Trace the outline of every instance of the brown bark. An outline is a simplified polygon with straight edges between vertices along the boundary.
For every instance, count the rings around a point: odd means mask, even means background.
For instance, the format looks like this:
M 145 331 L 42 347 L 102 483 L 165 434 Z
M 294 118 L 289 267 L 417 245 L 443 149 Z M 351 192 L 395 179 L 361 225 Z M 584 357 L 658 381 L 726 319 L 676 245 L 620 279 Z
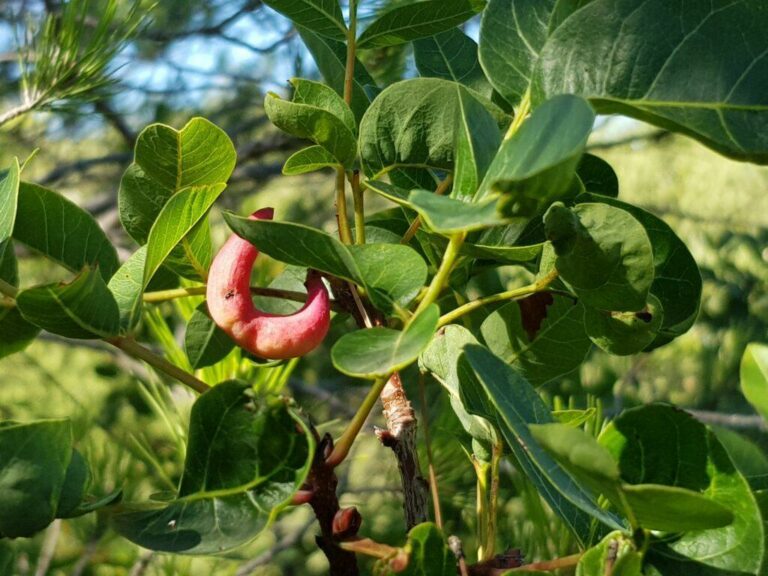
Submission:
M 380 397 L 383 405 L 383 411 L 387 425 L 387 430 L 380 429 L 376 431 L 377 436 L 384 446 L 391 448 L 396 456 L 404 494 L 404 509 L 407 529 L 426 521 L 428 516 L 428 484 L 422 475 L 416 445 L 417 422 L 413 408 L 405 393 L 398 373 L 394 373 L 385 386 Z

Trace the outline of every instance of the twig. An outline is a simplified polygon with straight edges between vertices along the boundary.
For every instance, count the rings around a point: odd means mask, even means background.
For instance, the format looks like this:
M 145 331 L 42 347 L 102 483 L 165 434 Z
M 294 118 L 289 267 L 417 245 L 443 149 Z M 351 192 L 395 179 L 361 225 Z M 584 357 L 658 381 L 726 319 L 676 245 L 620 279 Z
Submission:
M 148 568 L 154 556 L 154 552 L 150 551 L 144 551 L 139 557 L 132 567 L 128 575 L 129 576 L 143 576 Z
M 44 541 L 43 541 L 34 576 L 44 576 L 46 575 L 56 549 L 61 529 L 61 520 L 57 519 L 50 525 L 46 531 Z
M 406 525 L 408 530 L 420 523 L 425 522 L 428 516 L 427 495 L 427 481 L 422 477 L 416 445 L 417 422 L 413 408 L 405 393 L 398 373 L 394 373 L 387 381 L 381 393 L 381 399 L 387 426 L 386 430 L 380 429 L 376 431 L 376 435 L 383 445 L 392 449 L 396 457 L 403 487 Z
M 437 476 L 435 471 L 433 454 L 432 454 L 428 420 L 427 415 L 427 407 L 425 390 L 424 373 L 420 373 L 419 378 L 419 390 L 421 406 L 421 418 L 423 423 L 424 435 L 428 460 L 428 469 L 430 490 L 432 495 L 435 522 L 438 528 L 442 530 L 443 526 L 439 490 L 437 480 Z
M 211 389 L 206 383 L 200 380 L 190 373 L 173 364 L 132 339 L 123 337 L 113 337 L 105 340 L 130 355 L 136 358 L 143 360 L 158 370 L 172 377 L 199 393 L 202 394 Z
M 292 548 L 301 541 L 305 534 L 315 522 L 314 517 L 297 529 L 286 535 L 276 542 L 267 550 L 239 567 L 234 576 L 249 576 L 255 572 L 257 568 L 261 567 L 269 563 L 282 551 Z

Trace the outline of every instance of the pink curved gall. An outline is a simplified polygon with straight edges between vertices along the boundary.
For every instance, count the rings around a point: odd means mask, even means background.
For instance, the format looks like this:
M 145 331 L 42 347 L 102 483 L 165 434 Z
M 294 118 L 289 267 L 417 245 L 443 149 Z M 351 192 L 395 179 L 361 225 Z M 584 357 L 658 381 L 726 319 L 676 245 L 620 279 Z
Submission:
M 249 242 L 233 234 L 216 255 L 210 268 L 207 289 L 207 303 L 210 314 L 216 324 L 221 328 L 242 348 L 262 358 L 275 359 L 286 359 L 305 355 L 319 345 L 327 333 L 330 322 L 330 305 L 328 293 L 319 274 L 314 271 L 308 271 L 306 282 L 307 298 L 305 305 L 295 313 L 283 316 L 266 313 L 254 307 L 250 291 L 250 278 L 253 265 L 259 253 L 257 248 Z M 273 219 L 273 208 L 265 208 L 252 213 L 251 219 Z

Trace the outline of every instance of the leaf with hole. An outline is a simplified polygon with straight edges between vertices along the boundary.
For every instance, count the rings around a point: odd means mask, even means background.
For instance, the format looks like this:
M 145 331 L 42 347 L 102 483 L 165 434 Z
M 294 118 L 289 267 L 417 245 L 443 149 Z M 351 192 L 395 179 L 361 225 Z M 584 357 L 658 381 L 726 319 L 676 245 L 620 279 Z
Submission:
M 640 352 L 652 343 L 657 336 L 663 321 L 664 311 L 659 301 L 653 294 L 649 294 L 648 304 L 644 310 L 633 312 L 614 312 L 585 307 L 584 326 L 590 339 L 600 348 L 614 355 L 630 355 Z
M 702 292 L 702 278 L 697 264 L 686 245 L 664 221 L 647 211 L 624 202 L 588 193 L 579 195 L 575 201 L 602 202 L 623 209 L 632 215 L 644 228 L 652 245 L 654 265 L 654 278 L 649 292 L 658 299 L 664 312 L 663 322 L 654 341 L 645 349 L 649 351 L 660 346 L 687 332 L 693 325 L 698 315 Z
M 561 277 L 585 305 L 604 310 L 623 311 L 637 311 L 645 307 L 649 290 L 654 278 L 654 267 L 652 246 L 643 226 L 627 211 L 602 203 L 582 203 L 570 209 L 559 203 L 554 203 L 544 216 L 546 234 L 556 252 L 555 267 Z
M 539 293 L 517 301 L 508 303 L 489 314 L 482 323 L 480 330 L 484 342 L 492 352 L 510 364 L 534 386 L 539 386 L 573 372 L 581 365 L 592 346 L 584 327 L 584 307 L 568 296 L 546 293 Z

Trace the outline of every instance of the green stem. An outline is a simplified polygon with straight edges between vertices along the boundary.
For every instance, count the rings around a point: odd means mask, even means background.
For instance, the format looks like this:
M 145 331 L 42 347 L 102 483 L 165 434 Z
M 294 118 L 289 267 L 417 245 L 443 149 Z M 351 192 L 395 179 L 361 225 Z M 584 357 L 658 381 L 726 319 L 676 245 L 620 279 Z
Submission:
M 346 201 L 346 188 L 345 173 L 343 167 L 337 168 L 336 189 L 336 207 L 339 236 L 343 243 L 348 244 L 352 244 L 352 238 L 348 220 Z
M 491 482 L 489 494 L 488 515 L 488 522 L 486 532 L 486 544 L 484 548 L 484 553 L 487 559 L 493 557 L 495 553 L 496 534 L 498 514 L 498 504 L 500 473 L 499 469 L 503 453 L 503 442 L 497 442 L 492 449 L 492 456 L 490 472 Z
M 450 275 L 464 241 L 466 237 L 466 233 L 462 232 L 451 236 L 440 266 L 425 294 L 414 314 L 414 318 L 417 315 L 437 300 Z
M 514 117 L 504 138 L 505 141 L 513 137 L 517 132 L 529 114 L 531 107 L 531 98 L 530 89 L 528 89 L 524 95 L 517 109 Z
M 471 301 L 451 311 L 440 317 L 438 326 L 441 327 L 451 323 L 458 318 L 475 310 L 489 304 L 506 300 L 514 300 L 522 298 L 538 292 L 544 291 L 558 276 L 557 271 L 552 271 L 548 275 L 533 283 L 519 288 L 507 291 Z
M 157 303 L 174 299 L 200 295 L 205 295 L 207 290 L 206 286 L 192 286 L 144 293 L 143 297 L 143 301 L 147 303 Z M 305 303 L 307 295 L 301 292 L 252 286 L 250 289 L 251 293 L 258 296 L 273 297 Z
M 355 170 L 350 181 L 353 195 L 355 231 L 355 244 L 365 244 L 366 241 L 365 232 L 364 194 L 360 182 L 359 170 Z
M 151 366 L 160 371 L 174 378 L 183 384 L 201 394 L 211 389 L 206 383 L 200 380 L 190 373 L 169 362 L 164 358 L 156 354 L 131 338 L 119 337 L 106 338 L 107 342 L 122 350 L 131 356 L 144 361 Z
M 10 298 L 14 299 L 18 294 L 18 288 L 5 281 L 0 278 L 0 293 Z
M 401 244 L 408 244 L 421 226 L 421 219 L 419 215 L 417 215 L 400 241 Z M 437 187 L 434 193 L 437 195 L 442 195 L 446 193 L 453 181 L 453 175 L 449 174 Z
M 486 560 L 489 556 L 486 550 L 487 532 L 489 522 L 487 502 L 488 500 L 488 471 L 490 467 L 488 463 L 478 461 L 473 455 L 473 462 L 477 478 L 476 485 L 476 506 L 477 528 L 478 554 L 478 561 Z
M 375 381 L 367 396 L 357 410 L 354 416 L 334 446 L 333 450 L 326 460 L 326 464 L 331 467 L 336 467 L 345 459 L 349 452 L 353 443 L 363 426 L 371 411 L 375 405 L 388 379 L 389 378 L 380 378 Z

